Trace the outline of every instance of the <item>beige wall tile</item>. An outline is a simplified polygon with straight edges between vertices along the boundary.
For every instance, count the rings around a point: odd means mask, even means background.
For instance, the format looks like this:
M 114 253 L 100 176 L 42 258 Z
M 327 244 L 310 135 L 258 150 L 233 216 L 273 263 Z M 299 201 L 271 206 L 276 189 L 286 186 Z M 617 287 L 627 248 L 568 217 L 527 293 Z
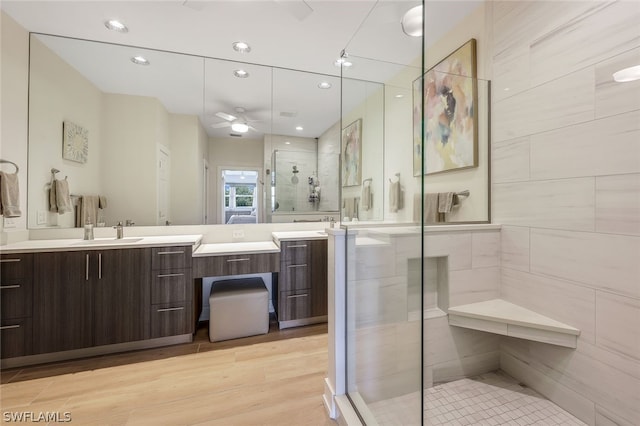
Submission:
M 529 228 L 525 227 L 503 226 L 501 230 L 501 266 L 504 268 L 514 269 L 524 271 L 529 271 Z
M 530 150 L 530 140 L 528 136 L 511 140 L 493 143 L 492 162 L 492 183 L 499 183 L 517 181 L 525 181 L 529 180 L 530 176 L 529 170 L 530 166 L 529 154 Z
M 500 232 L 492 231 L 488 232 L 476 232 L 472 233 L 472 268 L 482 268 L 499 266 L 500 262 Z
M 600 63 L 595 67 L 596 85 L 595 99 L 596 113 L 596 117 L 601 117 L 610 116 L 640 109 L 640 81 L 628 82 L 623 83 L 615 82 L 613 78 L 613 73 L 622 69 L 640 64 L 640 48 L 635 48 Z M 635 28 L 640 32 L 640 25 L 636 25 L 640 19 L 640 11 L 636 16 Z
M 640 173 L 635 174 L 598 177 L 596 180 L 596 231 L 632 235 L 640 235 Z
M 489 267 L 487 268 L 455 271 L 451 271 L 449 275 L 449 294 L 450 306 L 456 306 L 494 299 L 500 297 L 500 269 L 497 267 Z
M 433 235 L 427 234 L 424 238 L 425 257 L 435 257 L 448 256 L 449 270 L 471 269 L 472 265 L 472 254 L 471 233 L 460 233 Z
M 640 300 L 616 295 L 600 291 L 599 290 L 596 294 L 596 345 L 631 357 L 640 361 Z
M 636 173 L 640 171 L 640 110 L 610 117 L 531 136 L 531 178 L 536 180 L 613 174 Z
M 531 272 L 542 275 L 548 275 L 566 279 L 597 288 L 640 299 L 640 286 L 638 285 L 640 274 L 640 237 L 578 232 L 531 229 Z
M 507 225 L 534 226 L 559 229 L 588 230 L 594 230 L 594 178 L 577 178 L 573 179 L 497 184 L 493 185 L 493 214 L 495 222 Z

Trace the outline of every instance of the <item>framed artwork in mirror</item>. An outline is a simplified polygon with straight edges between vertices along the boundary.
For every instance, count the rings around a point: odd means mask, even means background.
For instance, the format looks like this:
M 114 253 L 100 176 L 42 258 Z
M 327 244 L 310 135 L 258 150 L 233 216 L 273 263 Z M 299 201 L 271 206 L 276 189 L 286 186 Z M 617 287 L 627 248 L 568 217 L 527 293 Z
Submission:
M 342 185 L 343 187 L 360 185 L 362 180 L 361 166 L 362 144 L 362 119 L 360 118 L 345 127 L 342 131 Z
M 63 121 L 63 158 L 69 160 L 81 163 L 86 163 L 88 156 L 88 131 L 82 127 L 69 121 Z
M 414 80 L 414 122 L 414 145 L 413 154 L 414 176 L 421 176 L 421 161 L 424 161 L 424 174 L 432 174 L 474 167 L 478 164 L 477 81 L 476 39 L 471 39 L 425 73 L 422 79 Z M 424 143 L 422 143 L 422 125 L 424 125 Z

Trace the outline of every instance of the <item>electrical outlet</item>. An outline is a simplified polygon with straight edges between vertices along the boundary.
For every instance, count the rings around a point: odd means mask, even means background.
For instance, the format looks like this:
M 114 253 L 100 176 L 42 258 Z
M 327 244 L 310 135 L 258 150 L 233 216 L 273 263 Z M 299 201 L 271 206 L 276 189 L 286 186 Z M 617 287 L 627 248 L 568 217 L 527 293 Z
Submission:
M 40 210 L 39 210 L 37 212 L 37 219 L 36 221 L 38 225 L 46 224 L 46 211 Z
M 16 226 L 16 222 L 14 218 L 12 218 L 4 217 L 4 219 L 3 224 L 4 228 L 15 228 Z
M 232 234 L 232 238 L 237 239 L 245 238 L 244 237 L 244 230 L 240 229 L 236 230 L 233 230 Z

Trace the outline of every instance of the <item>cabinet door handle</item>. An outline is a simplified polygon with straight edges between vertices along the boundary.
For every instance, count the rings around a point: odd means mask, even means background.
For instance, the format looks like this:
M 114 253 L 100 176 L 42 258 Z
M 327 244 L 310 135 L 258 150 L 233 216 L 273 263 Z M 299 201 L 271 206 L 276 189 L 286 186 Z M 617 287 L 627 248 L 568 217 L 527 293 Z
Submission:
M 19 328 L 22 326 L 18 324 L 17 325 L 13 325 L 3 326 L 0 327 L 0 330 L 15 329 Z
M 251 259 L 249 258 L 241 258 L 237 259 L 228 259 L 225 261 L 230 262 L 235 262 L 248 261 Z
M 0 289 L 14 289 L 19 288 L 22 286 L 20 285 L 6 285 L 4 286 L 0 286 Z
M 307 267 L 307 264 L 298 264 L 296 265 L 289 265 L 286 267 L 291 268 Z
M 22 260 L 19 258 L 10 258 L 8 259 L 0 259 L 0 263 L 10 263 L 19 262 Z
M 88 281 L 89 279 L 89 254 L 86 254 L 86 258 L 85 273 L 85 280 Z
M 184 273 L 172 273 L 170 274 L 161 274 L 157 275 L 158 278 L 173 277 L 184 276 Z
M 158 309 L 157 312 L 164 312 L 175 311 L 184 310 L 184 307 L 174 307 L 172 308 L 168 308 Z
M 298 245 L 291 245 L 286 248 L 306 248 L 307 246 L 307 244 L 300 244 Z
M 163 252 L 159 252 L 156 254 L 161 255 L 168 255 L 179 254 L 183 254 L 186 252 L 182 251 L 165 251 Z
M 102 255 L 103 254 L 99 253 L 99 265 L 98 276 L 100 280 L 102 277 Z
M 306 292 L 305 294 L 293 295 L 291 295 L 287 296 L 287 299 L 296 298 L 304 297 L 308 297 L 308 295 Z

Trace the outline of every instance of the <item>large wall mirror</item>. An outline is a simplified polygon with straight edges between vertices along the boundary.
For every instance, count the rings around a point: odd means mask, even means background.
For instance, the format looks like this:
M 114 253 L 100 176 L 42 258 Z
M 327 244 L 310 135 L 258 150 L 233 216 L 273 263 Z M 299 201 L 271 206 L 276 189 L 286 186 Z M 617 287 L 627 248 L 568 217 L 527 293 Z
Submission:
M 340 81 L 338 77 L 211 58 L 40 34 L 30 34 L 28 228 L 74 227 L 91 217 L 98 225 L 111 226 L 120 221 L 141 226 L 240 223 L 290 222 L 339 215 L 338 171 L 340 135 Z M 65 187 L 68 191 L 72 209 L 63 200 Z M 63 190 L 58 192 L 51 193 L 52 186 Z

